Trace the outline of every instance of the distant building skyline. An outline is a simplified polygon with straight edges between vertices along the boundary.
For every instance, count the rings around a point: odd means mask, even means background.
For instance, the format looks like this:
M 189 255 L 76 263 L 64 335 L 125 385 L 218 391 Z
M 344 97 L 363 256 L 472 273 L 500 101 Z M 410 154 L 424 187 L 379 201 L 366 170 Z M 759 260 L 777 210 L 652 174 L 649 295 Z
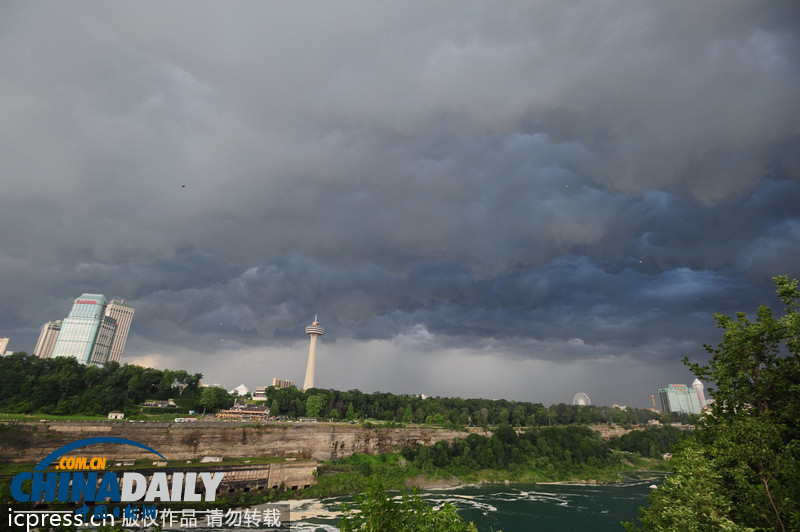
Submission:
M 60 322 L 60 331 L 57 331 L 56 322 L 49 322 L 43 326 L 35 353 L 44 358 L 67 356 L 75 358 L 82 364 L 101 365 L 109 361 L 119 362 L 122 356 L 134 312 L 133 308 L 122 300 L 113 300 L 109 303 L 104 295 L 85 293 L 75 300 L 67 318 Z M 54 346 L 48 351 L 50 341 Z M 52 336 L 57 334 L 54 343 Z
M 292 380 L 286 379 L 282 379 L 274 377 L 272 381 L 272 385 L 273 387 L 282 388 L 288 388 L 293 386 L 294 384 Z

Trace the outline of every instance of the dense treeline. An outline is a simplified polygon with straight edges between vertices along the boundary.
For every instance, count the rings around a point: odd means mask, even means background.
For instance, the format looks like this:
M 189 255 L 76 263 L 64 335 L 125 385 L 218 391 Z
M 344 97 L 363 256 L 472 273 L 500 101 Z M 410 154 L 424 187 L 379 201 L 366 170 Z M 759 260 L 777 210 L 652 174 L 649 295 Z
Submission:
M 129 415 L 140 412 L 136 406 L 149 399 L 173 399 L 182 411 L 212 412 L 232 405 L 234 398 L 221 388 L 199 388 L 201 374 L 191 374 L 183 370 L 162 370 L 112 362 L 102 366 L 81 365 L 72 357 L 43 359 L 22 352 L 0 358 L 0 411 L 12 413 L 79 414 L 104 414 L 113 410 L 125 411 Z M 644 409 L 622 409 L 603 406 L 584 406 L 557 404 L 546 407 L 539 403 L 498 400 L 427 397 L 376 392 L 368 394 L 356 390 L 344 391 L 313 389 L 303 392 L 294 387 L 280 389 L 270 387 L 267 403 L 273 416 L 300 417 L 306 416 L 337 421 L 373 420 L 406 424 L 423 423 L 454 428 L 470 426 L 492 427 L 506 424 L 512 426 L 543 426 L 604 423 L 631 425 L 643 424 L 650 420 L 692 422 L 690 415 L 660 414 Z
M 653 458 L 660 458 L 663 454 L 672 452 L 672 451 L 681 438 L 686 432 L 675 427 L 669 426 L 654 426 L 641 430 L 633 431 L 623 435 L 612 437 L 609 441 L 609 446 L 616 449 L 640 454 L 644 457 Z
M 435 511 L 427 510 L 419 500 L 412 506 L 413 496 L 403 495 L 400 502 L 386 494 L 386 489 L 403 489 L 419 475 L 436 478 L 454 478 L 470 482 L 499 479 L 532 482 L 572 480 L 576 478 L 609 481 L 618 478 L 618 471 L 628 466 L 633 457 L 612 451 L 620 446 L 641 447 L 645 454 L 652 454 L 655 447 L 677 439 L 684 432 L 671 426 L 651 427 L 629 433 L 638 435 L 631 439 L 623 437 L 607 442 L 596 432 L 585 426 L 538 427 L 519 432 L 507 424 L 502 424 L 489 436 L 474 434 L 450 442 L 441 441 L 432 446 L 404 446 L 399 456 L 392 454 L 373 456 L 355 454 L 332 464 L 321 466 L 318 484 L 309 489 L 309 496 L 333 496 L 355 491 L 364 491 L 356 500 L 361 512 L 355 512 L 344 504 L 345 515 L 339 526 L 343 530 L 476 530 L 473 525 L 457 518 L 455 510 L 446 506 Z M 434 522 L 433 515 L 440 515 L 443 520 Z
M 271 415 L 293 417 L 306 416 L 337 420 L 358 420 L 371 419 L 401 423 L 424 423 L 452 427 L 475 426 L 495 426 L 506 424 L 513 426 L 539 426 L 604 423 L 614 423 L 624 425 L 644 424 L 649 420 L 656 419 L 665 423 L 674 422 L 692 423 L 692 417 L 684 414 L 659 414 L 649 410 L 629 408 L 625 410 L 604 406 L 584 406 L 557 404 L 546 407 L 539 403 L 521 402 L 501 400 L 448 398 L 380 393 L 365 394 L 357 390 L 343 391 L 319 389 L 311 389 L 304 393 L 295 387 L 280 389 L 270 388 L 268 394 Z
M 11 413 L 41 413 L 66 415 L 77 414 L 102 415 L 115 410 L 124 411 L 129 414 L 140 410 L 135 406 L 149 399 L 173 399 L 182 410 L 200 408 L 201 391 L 198 387 L 202 374 L 190 374 L 182 370 L 162 370 L 112 362 L 107 363 L 103 366 L 82 365 L 76 359 L 69 357 L 60 357 L 45 359 L 23 353 L 0 357 L 0 411 Z
M 468 483 L 486 481 L 545 482 L 586 479 L 608 482 L 618 480 L 620 470 L 638 467 L 662 467 L 648 458 L 618 451 L 618 447 L 602 438 L 598 433 L 585 426 L 534 427 L 523 430 L 501 425 L 492 433 L 466 435 L 451 442 L 441 441 L 431 446 L 404 446 L 399 453 L 372 455 L 358 453 L 320 466 L 317 484 L 308 489 L 306 495 L 310 497 L 329 497 L 364 491 L 370 479 L 380 478 L 392 489 L 401 489 L 420 477 L 454 479 Z M 658 433 L 662 431 L 672 436 L 674 427 L 656 427 L 646 431 L 648 440 L 663 441 L 668 437 Z
M 432 446 L 403 447 L 401 455 L 424 472 L 430 472 L 436 469 L 450 470 L 454 473 L 484 469 L 506 470 L 527 466 L 545 469 L 557 467 L 569 469 L 576 465 L 586 465 L 602 467 L 608 465 L 611 454 L 610 446 L 595 432 L 584 426 L 569 426 L 532 428 L 518 435 L 510 425 L 500 425 L 489 438 L 478 434 L 471 434 L 464 439 L 455 439 L 452 443 L 441 441 Z

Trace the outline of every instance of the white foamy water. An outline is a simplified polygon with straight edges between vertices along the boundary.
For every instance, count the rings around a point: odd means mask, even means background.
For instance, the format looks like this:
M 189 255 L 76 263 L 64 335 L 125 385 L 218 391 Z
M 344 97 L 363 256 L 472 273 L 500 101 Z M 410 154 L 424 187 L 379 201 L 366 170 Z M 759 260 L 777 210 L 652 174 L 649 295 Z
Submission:
M 571 484 L 473 485 L 426 491 L 420 494 L 424 501 L 438 509 L 447 503 L 452 504 L 463 518 L 476 524 L 480 531 L 501 530 L 505 532 L 552 531 L 562 532 L 591 530 L 597 532 L 621 530 L 620 521 L 636 521 L 638 507 L 645 504 L 655 477 L 651 476 L 646 479 L 633 479 L 622 484 L 584 486 Z M 353 501 L 348 497 L 321 500 L 311 499 L 289 501 L 291 516 L 291 532 L 338 532 L 337 525 L 342 516 L 340 503 Z M 241 528 L 235 530 L 255 530 L 252 528 Z M 262 510 L 265 505 L 254 507 Z
M 620 521 L 635 521 L 639 507 L 644 505 L 655 477 L 651 475 L 645 479 L 633 478 L 626 482 L 614 485 L 537 484 L 511 485 L 473 485 L 421 492 L 421 497 L 428 503 L 438 508 L 447 503 L 453 504 L 462 517 L 475 523 L 479 530 L 502 530 L 506 532 L 551 531 L 621 531 Z M 304 532 L 333 531 L 339 518 L 337 505 L 345 499 L 322 503 L 327 509 L 319 519 L 309 516 L 298 529 Z

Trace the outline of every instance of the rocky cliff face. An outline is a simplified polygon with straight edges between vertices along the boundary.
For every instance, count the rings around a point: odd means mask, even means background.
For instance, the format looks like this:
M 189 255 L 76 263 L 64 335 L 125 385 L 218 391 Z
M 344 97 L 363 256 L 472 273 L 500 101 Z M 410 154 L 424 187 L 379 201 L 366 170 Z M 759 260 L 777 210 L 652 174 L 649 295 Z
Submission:
M 407 444 L 433 445 L 436 441 L 467 437 L 468 433 L 450 430 L 421 428 L 367 429 L 354 425 L 319 423 L 288 423 L 262 424 L 231 422 L 184 423 L 82 422 L 69 422 L 35 423 L 7 424 L 0 433 L 0 462 L 37 462 L 59 447 L 73 441 L 94 436 L 110 436 L 129 439 L 147 445 L 171 460 L 195 460 L 205 456 L 250 457 L 265 455 L 323 460 L 332 460 L 356 453 L 376 453 L 397 450 Z M 138 447 L 115 444 L 103 444 L 72 451 L 72 456 L 105 456 L 113 458 L 147 459 L 153 457 L 152 453 Z

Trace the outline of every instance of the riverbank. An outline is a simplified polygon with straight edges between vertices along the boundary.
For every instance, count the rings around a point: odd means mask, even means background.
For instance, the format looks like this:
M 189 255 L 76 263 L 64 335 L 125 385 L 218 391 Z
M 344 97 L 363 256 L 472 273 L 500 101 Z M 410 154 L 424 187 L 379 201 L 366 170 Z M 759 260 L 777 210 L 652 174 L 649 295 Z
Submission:
M 500 469 L 437 468 L 423 469 L 405 459 L 398 453 L 385 453 L 381 455 L 356 455 L 334 462 L 324 462 L 319 465 L 315 485 L 289 494 L 283 494 L 282 498 L 328 498 L 354 495 L 363 492 L 372 477 L 380 477 L 387 489 L 398 490 L 417 488 L 421 490 L 449 489 L 473 485 L 499 485 L 524 484 L 601 486 L 621 483 L 648 472 L 668 470 L 668 463 L 662 460 L 642 458 L 625 452 L 617 452 L 603 465 L 573 464 L 569 467 L 559 466 L 539 467 L 533 460 L 526 464 Z

